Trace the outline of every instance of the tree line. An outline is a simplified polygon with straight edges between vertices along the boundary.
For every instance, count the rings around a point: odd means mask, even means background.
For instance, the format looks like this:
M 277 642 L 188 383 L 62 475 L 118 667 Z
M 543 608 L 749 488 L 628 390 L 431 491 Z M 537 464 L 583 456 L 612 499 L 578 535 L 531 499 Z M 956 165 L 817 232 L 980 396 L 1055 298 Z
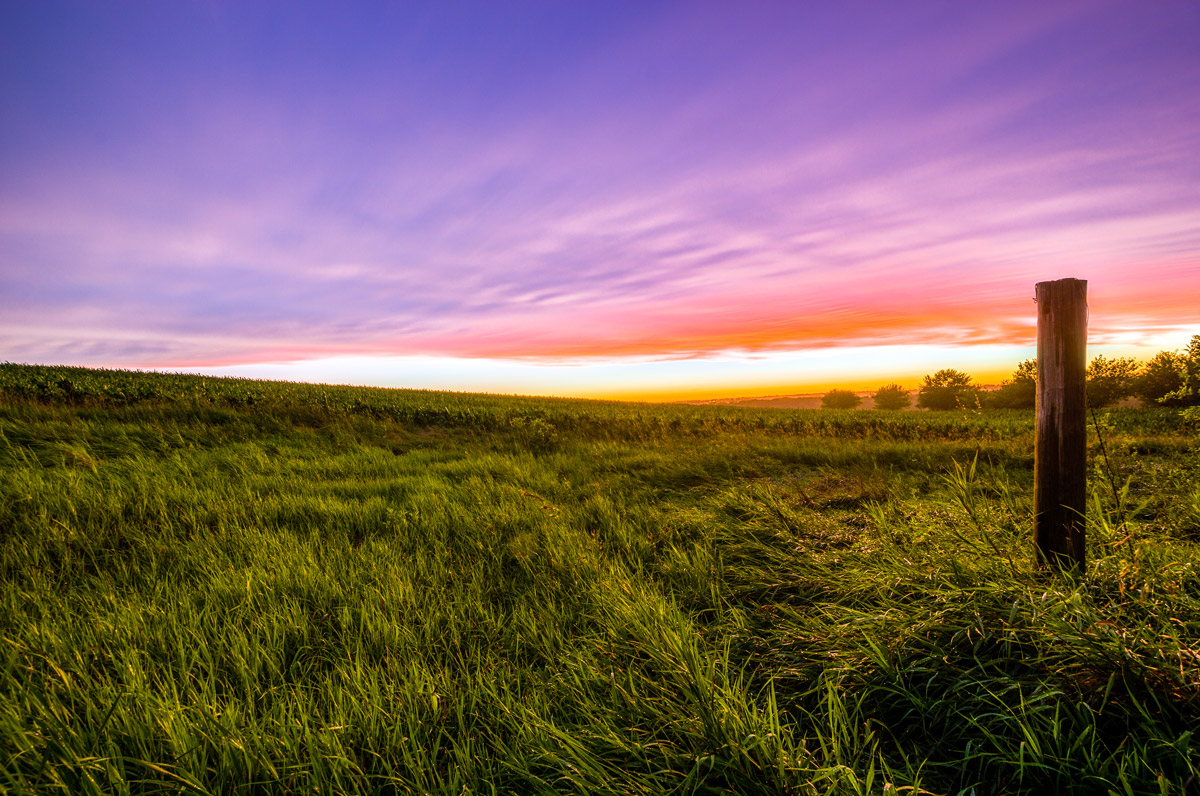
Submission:
M 1145 363 L 1129 357 L 1115 358 L 1096 356 L 1088 365 L 1086 377 L 1088 406 L 1096 408 L 1110 406 L 1134 396 L 1145 406 L 1187 407 L 1200 405 L 1200 335 L 1195 335 L 1183 351 L 1161 351 Z M 943 369 L 926 376 L 917 392 L 916 407 L 934 410 L 973 409 L 1033 409 L 1036 401 L 1037 364 L 1035 360 L 1025 360 L 1019 364 L 1012 377 L 993 390 L 985 390 L 973 383 L 969 375 L 955 369 Z M 872 396 L 876 409 L 890 411 L 905 409 L 912 404 L 911 392 L 897 383 L 881 386 Z M 838 409 L 853 409 L 861 405 L 862 397 L 849 390 L 833 389 L 822 398 L 821 408 Z

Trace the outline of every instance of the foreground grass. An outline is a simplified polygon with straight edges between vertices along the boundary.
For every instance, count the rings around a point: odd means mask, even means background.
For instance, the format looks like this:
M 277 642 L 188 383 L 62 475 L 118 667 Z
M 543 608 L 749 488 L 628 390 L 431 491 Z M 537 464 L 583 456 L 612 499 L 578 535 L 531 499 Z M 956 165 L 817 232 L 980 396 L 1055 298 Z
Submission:
M 1200 487 L 1197 437 L 1170 412 L 1110 413 L 1097 418 L 1107 457 L 1096 450 L 1086 578 L 1044 579 L 1030 567 L 1031 418 L 1013 414 L 934 416 L 665 407 L 345 389 L 88 372 L 59 373 L 3 366 L 0 402 L 0 787 L 10 792 L 393 793 L 1185 793 L 1200 787 Z

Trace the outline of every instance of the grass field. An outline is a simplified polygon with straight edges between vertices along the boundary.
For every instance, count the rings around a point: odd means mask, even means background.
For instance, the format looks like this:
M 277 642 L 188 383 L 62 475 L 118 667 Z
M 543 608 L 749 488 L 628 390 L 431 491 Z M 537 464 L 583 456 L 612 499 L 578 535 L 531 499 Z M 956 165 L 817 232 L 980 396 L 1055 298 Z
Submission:
M 1200 789 L 1200 441 L 1187 419 L 1170 410 L 1115 410 L 1096 414 L 1091 432 L 1088 575 L 1077 580 L 1037 574 L 1031 555 L 1032 415 L 1006 412 L 914 413 L 791 411 L 508 398 L 0 364 L 0 793 L 561 793 L 576 794 L 1067 793 L 1182 794 Z

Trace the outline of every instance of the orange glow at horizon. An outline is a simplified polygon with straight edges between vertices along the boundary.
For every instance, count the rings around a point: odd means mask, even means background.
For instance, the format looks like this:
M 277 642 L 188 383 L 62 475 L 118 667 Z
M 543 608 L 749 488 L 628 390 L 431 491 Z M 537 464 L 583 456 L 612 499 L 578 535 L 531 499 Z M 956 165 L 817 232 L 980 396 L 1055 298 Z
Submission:
M 1032 346 L 1037 332 L 1032 300 L 1035 277 L 1007 276 L 1002 283 L 958 284 L 953 292 L 938 291 L 936 274 L 910 274 L 901 287 L 885 283 L 846 289 L 844 300 L 828 285 L 764 293 L 748 288 L 692 297 L 636 301 L 624 306 L 556 307 L 542 312 L 488 319 L 487 323 L 459 318 L 414 337 L 370 337 L 307 343 L 261 336 L 251 339 L 231 337 L 219 342 L 225 354 L 214 355 L 211 334 L 193 355 L 139 362 L 136 366 L 162 369 L 227 367 L 350 356 L 432 356 L 466 360 L 495 359 L 538 364 L 625 358 L 700 359 L 731 351 L 750 358 L 777 352 L 915 345 L 964 347 L 987 346 Z M 1119 280 L 1108 274 L 1089 282 L 1089 337 L 1099 345 L 1134 345 L 1180 328 L 1180 319 L 1192 317 L 1195 291 L 1200 283 L 1200 260 L 1155 267 L 1156 280 L 1137 279 L 1146 269 L 1131 269 Z M 765 391 L 794 387 L 773 379 L 749 380 L 744 388 Z M 991 380 L 1007 374 L 999 365 L 980 376 Z
M 981 344 L 962 346 L 930 345 L 898 345 L 761 352 L 728 351 L 718 355 L 682 358 L 644 357 L 584 358 L 571 360 L 541 361 L 423 356 L 344 356 L 216 367 L 170 368 L 175 370 L 212 375 L 387 387 L 655 402 L 670 402 L 822 394 L 836 388 L 868 393 L 895 382 L 910 390 L 918 390 L 924 376 L 945 368 L 963 371 L 981 386 L 997 385 L 1008 379 L 1021 361 L 1037 356 L 1034 346 Z M 1196 326 L 1119 342 L 1092 342 L 1088 356 L 1129 356 L 1145 361 L 1160 350 L 1179 350 L 1200 328 Z

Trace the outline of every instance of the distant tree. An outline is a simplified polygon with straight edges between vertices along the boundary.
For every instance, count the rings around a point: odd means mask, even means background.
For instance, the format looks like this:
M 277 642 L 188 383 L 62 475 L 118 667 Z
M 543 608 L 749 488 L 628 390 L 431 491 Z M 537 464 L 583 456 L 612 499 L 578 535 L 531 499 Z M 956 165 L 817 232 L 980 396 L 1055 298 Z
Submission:
M 1099 408 L 1115 404 L 1133 394 L 1140 367 L 1134 358 L 1107 358 L 1101 355 L 1094 358 L 1087 368 L 1086 379 L 1087 402 L 1090 407 Z
M 1177 406 L 1200 406 L 1200 335 L 1194 335 L 1188 346 L 1181 355 L 1183 368 L 1182 381 L 1181 386 L 1164 397 L 1163 402 L 1171 402 Z
M 1161 351 L 1145 364 L 1134 381 L 1133 392 L 1145 405 L 1152 406 L 1161 405 L 1176 406 L 1181 405 L 1180 399 L 1169 396 L 1183 387 L 1185 372 L 1185 359 L 1179 352 Z
M 906 408 L 912 403 L 908 390 L 897 384 L 893 383 L 879 388 L 873 396 L 875 410 L 881 410 L 896 411 Z
M 861 402 L 861 398 L 853 392 L 846 390 L 835 389 L 824 395 L 821 401 L 821 405 L 823 409 L 855 409 Z
M 1037 375 L 1036 360 L 1025 360 L 1019 364 L 1011 379 L 1002 383 L 1000 387 L 987 396 L 986 403 L 990 408 L 1032 409 L 1036 406 L 1036 381 Z
M 926 374 L 918 395 L 917 407 L 938 411 L 972 407 L 978 405 L 979 388 L 971 383 L 971 377 L 954 369 L 942 369 L 931 376 Z

